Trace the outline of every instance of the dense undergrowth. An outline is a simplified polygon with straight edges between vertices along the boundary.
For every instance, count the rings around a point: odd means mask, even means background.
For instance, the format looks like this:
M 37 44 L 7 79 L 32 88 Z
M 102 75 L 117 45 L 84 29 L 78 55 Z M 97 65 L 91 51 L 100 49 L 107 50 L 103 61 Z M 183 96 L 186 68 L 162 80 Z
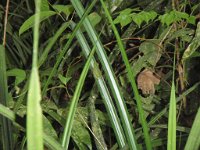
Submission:
M 1 136 L 1 149 L 9 150 L 14 149 L 30 149 L 34 150 L 47 149 L 78 149 L 82 150 L 91 149 L 105 150 L 126 149 L 165 149 L 172 150 L 176 149 L 197 150 L 200 145 L 200 130 L 199 126 L 200 114 L 200 89 L 199 85 L 200 77 L 199 47 L 200 43 L 200 2 L 196 0 L 152 0 L 114 0 L 98 1 L 74 0 L 68 1 L 38 0 L 34 1 L 28 0 L 2 0 L 0 4 L 0 33 L 1 37 L 0 54 L 0 90 Z

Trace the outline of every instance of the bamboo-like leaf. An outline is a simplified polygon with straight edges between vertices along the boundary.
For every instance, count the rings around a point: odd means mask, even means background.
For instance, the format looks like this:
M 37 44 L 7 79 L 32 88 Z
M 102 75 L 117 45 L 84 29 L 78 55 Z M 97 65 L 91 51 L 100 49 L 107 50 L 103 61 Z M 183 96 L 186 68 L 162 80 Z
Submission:
M 111 16 L 103 0 L 100 0 L 103 7 L 106 15 L 111 25 L 117 40 L 117 42 L 119 46 L 120 52 L 121 50 L 122 57 L 126 66 L 126 68 L 128 72 L 128 76 L 130 83 L 131 81 L 132 88 L 134 92 L 137 103 L 138 111 L 139 111 L 139 115 L 141 122 L 143 128 L 145 141 L 147 150 L 151 150 L 152 148 L 150 136 L 148 132 L 149 132 L 148 126 L 147 125 L 147 121 L 146 123 L 144 112 L 142 108 L 142 103 L 140 97 L 133 74 L 134 74 L 132 70 L 127 56 L 123 44 L 116 27 L 115 26 Z M 127 137 L 130 145 L 136 145 L 136 141 L 132 141 L 134 140 L 134 138 L 133 136 L 130 140 L 129 138 L 131 137 Z M 131 136 L 130 134 L 129 136 Z
M 68 148 L 69 141 L 70 139 L 71 133 L 73 122 L 73 121 L 75 114 L 78 102 L 82 89 L 84 82 L 90 66 L 90 63 L 94 54 L 95 50 L 96 47 L 94 47 L 90 54 L 86 63 L 82 72 L 75 91 L 71 102 L 70 107 L 67 118 L 66 123 L 64 130 L 64 132 L 62 142 L 62 146 L 67 150 Z
M 30 78 L 30 82 L 28 92 L 27 112 L 27 144 L 28 150 L 43 150 L 43 138 L 42 119 L 42 111 L 40 103 L 41 99 L 41 91 L 40 86 L 39 75 L 37 66 L 38 54 L 39 32 L 40 14 L 41 0 L 37 0 L 35 1 L 36 13 L 35 11 L 36 14 L 34 18 L 35 19 L 34 24 L 34 32 L 33 51 L 33 58 L 31 74 Z
M 200 147 L 200 126 L 199 128 L 200 122 L 200 108 L 199 108 L 194 121 L 189 135 L 185 148 L 185 150 L 198 150 Z
M 126 141 L 122 127 L 120 122 L 114 105 L 111 97 L 107 86 L 105 82 L 102 74 L 98 67 L 98 63 L 96 61 L 94 57 L 91 61 L 91 69 L 93 73 L 95 79 L 102 97 L 110 120 L 118 143 L 120 148 L 123 148 L 125 145 Z M 91 50 L 88 43 L 81 30 L 78 30 L 76 36 L 80 45 L 81 45 L 82 49 L 84 53 L 85 57 L 89 57 L 88 56 Z M 73 29 L 75 25 L 72 21 L 71 24 L 70 24 L 72 28 Z
M 115 98 L 115 99 L 120 116 L 120 118 L 123 124 L 123 128 L 125 132 L 125 134 L 129 143 L 130 149 L 136 149 L 136 144 L 134 138 L 134 133 L 133 128 L 130 122 L 128 112 L 126 107 L 125 102 L 120 91 L 119 86 L 116 80 L 116 78 L 111 67 L 110 63 L 108 62 L 108 58 L 106 54 L 103 46 L 101 42 L 98 38 L 97 34 L 90 22 L 88 18 L 86 17 L 83 23 L 84 26 L 93 44 L 93 45 L 97 45 L 97 53 L 100 61 L 106 74 L 106 76 L 109 82 L 110 87 Z M 78 0 L 72 0 L 71 2 L 80 18 L 82 17 L 84 13 L 84 9 L 80 1 Z

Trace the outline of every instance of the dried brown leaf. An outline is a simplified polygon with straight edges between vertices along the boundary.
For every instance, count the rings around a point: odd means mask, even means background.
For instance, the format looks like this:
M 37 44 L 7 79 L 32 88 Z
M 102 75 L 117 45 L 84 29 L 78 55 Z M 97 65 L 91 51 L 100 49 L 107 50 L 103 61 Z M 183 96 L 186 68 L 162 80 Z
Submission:
M 159 84 L 160 83 L 160 79 L 153 74 L 153 72 L 147 69 L 143 70 L 138 76 L 137 79 L 138 89 L 141 89 L 143 94 L 154 94 L 155 92 L 155 88 L 154 86 Z

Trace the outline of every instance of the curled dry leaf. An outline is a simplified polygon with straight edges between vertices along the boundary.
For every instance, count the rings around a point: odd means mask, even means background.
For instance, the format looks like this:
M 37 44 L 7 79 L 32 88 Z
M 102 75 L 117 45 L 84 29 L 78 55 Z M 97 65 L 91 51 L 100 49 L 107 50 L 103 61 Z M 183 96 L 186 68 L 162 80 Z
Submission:
M 155 92 L 155 83 L 157 86 L 160 82 L 160 79 L 155 76 L 152 71 L 151 71 L 147 69 L 143 70 L 138 76 L 137 79 L 138 89 L 141 89 L 143 94 L 154 94 Z

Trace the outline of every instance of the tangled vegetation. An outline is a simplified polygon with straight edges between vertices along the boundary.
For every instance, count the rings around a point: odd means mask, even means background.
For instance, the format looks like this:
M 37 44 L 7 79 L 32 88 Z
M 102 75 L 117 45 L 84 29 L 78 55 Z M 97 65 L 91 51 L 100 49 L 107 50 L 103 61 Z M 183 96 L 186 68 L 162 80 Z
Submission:
M 1 37 L 0 54 L 0 111 L 1 117 L 0 121 L 1 133 L 0 143 L 1 149 L 8 150 L 16 149 L 41 150 L 45 149 L 60 150 L 68 149 L 93 150 L 141 149 L 198 150 L 200 146 L 200 130 L 199 126 L 200 114 L 200 86 L 200 63 L 199 59 L 200 53 L 200 4 L 198 0 L 111 0 L 94 0 L 90 1 L 84 0 L 59 1 L 51 0 L 2 0 L 0 4 L 0 33 Z

